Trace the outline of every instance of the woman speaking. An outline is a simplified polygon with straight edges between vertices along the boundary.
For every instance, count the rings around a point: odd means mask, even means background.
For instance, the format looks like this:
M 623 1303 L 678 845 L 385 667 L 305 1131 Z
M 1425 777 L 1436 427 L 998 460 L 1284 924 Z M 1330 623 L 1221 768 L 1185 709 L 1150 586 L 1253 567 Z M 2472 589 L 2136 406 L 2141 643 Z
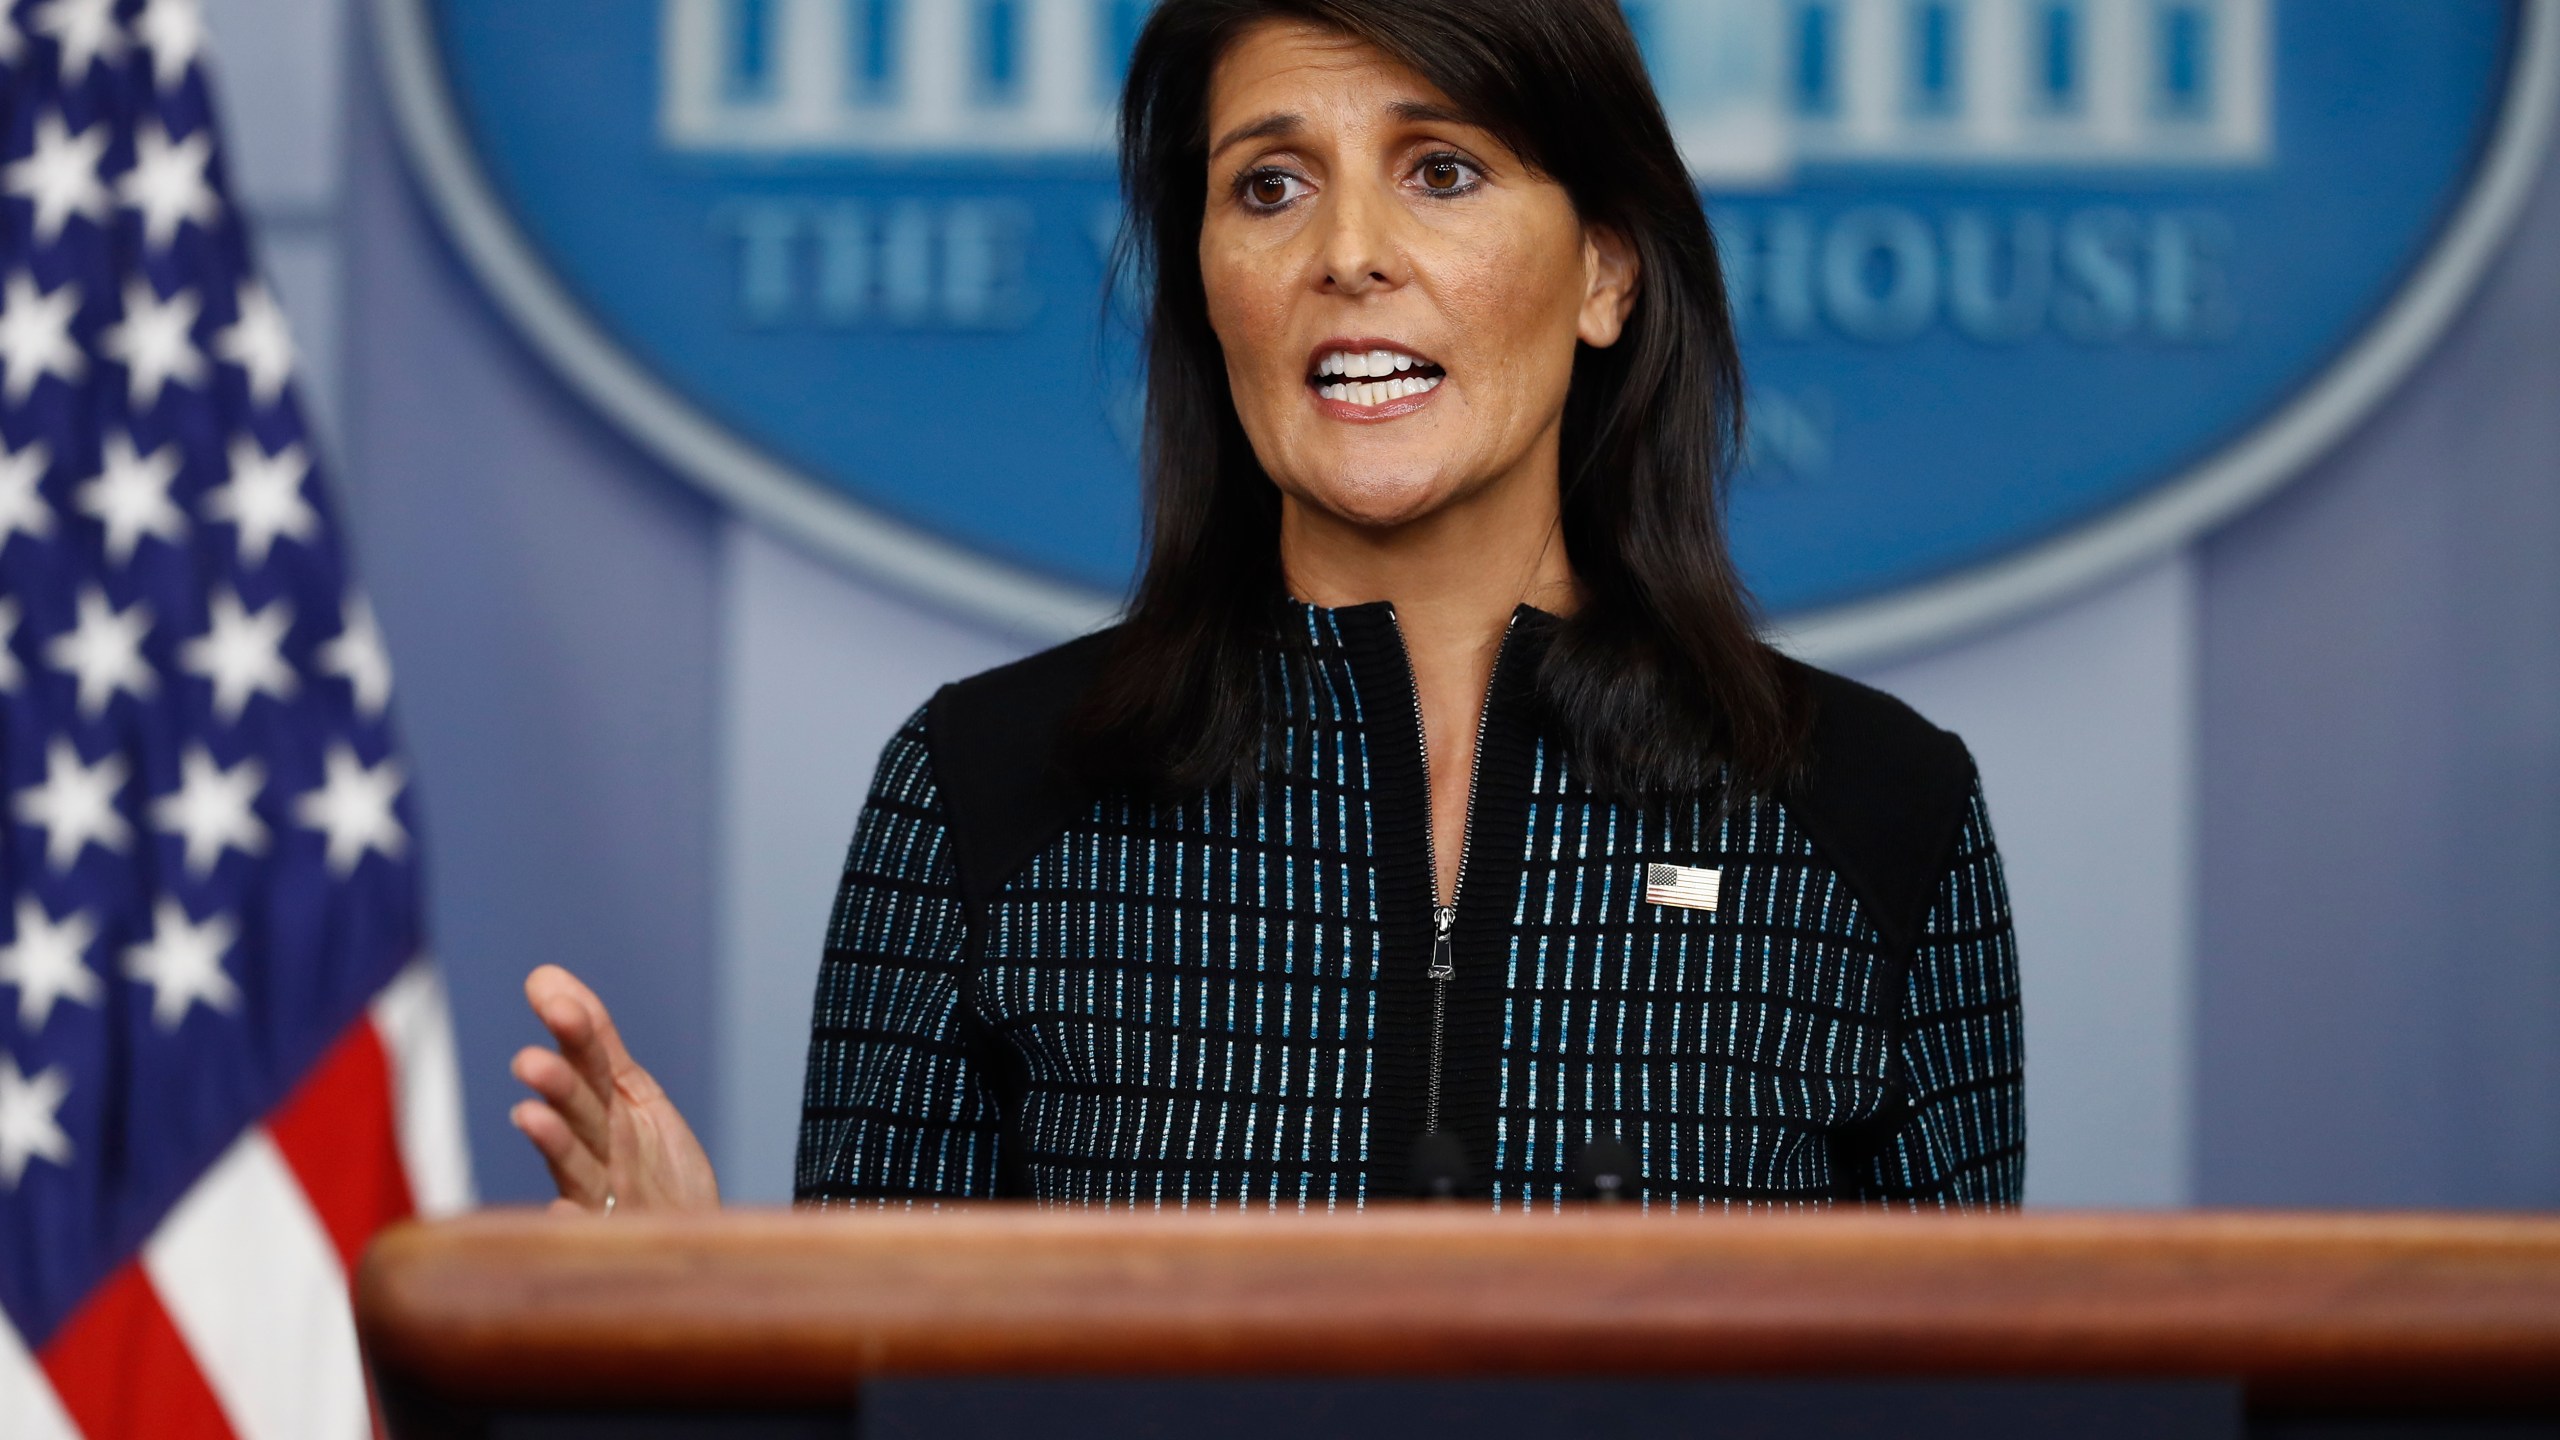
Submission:
M 1761 642 L 1724 541 L 1720 504 L 1740 425 L 1740 368 L 1709 225 L 1614 0 L 1164 0 L 1135 47 L 1123 106 L 1121 160 L 1136 268 L 1149 279 L 1148 557 L 1124 624 L 939 692 L 888 745 L 852 842 L 818 977 L 795 1189 L 802 1201 L 1005 1196 L 1142 1205 L 1340 1206 L 1423 1191 L 1545 1207 L 1598 1185 L 1657 1204 L 2015 1203 L 2024 1165 L 2017 967 L 2001 867 L 1965 748 L 1888 697 L 1790 661 Z M 584 985 L 547 966 L 526 987 L 559 1048 L 523 1051 L 516 1122 L 548 1160 L 566 1208 L 714 1206 L 709 1161 Z

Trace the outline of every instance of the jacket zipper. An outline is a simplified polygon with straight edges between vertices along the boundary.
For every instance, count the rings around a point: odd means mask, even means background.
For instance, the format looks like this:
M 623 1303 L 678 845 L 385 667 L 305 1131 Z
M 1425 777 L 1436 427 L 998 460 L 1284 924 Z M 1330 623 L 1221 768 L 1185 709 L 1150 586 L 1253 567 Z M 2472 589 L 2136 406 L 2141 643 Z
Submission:
M 1433 911 L 1433 948 L 1427 977 L 1433 982 L 1428 1039 L 1429 1062 L 1423 1128 L 1425 1135 L 1441 1130 L 1448 993 L 1454 974 L 1453 932 L 1472 847 L 1472 831 L 1483 760 L 1483 743 L 1494 685 L 1517 618 L 1517 611 L 1507 623 L 1479 706 L 1457 870 L 1446 904 L 1437 903 L 1436 819 L 1431 801 L 1430 760 L 1418 684 L 1414 677 L 1409 646 L 1404 646 L 1400 618 L 1389 612 L 1405 656 L 1421 760 L 1425 803 L 1426 862 L 1435 900 Z

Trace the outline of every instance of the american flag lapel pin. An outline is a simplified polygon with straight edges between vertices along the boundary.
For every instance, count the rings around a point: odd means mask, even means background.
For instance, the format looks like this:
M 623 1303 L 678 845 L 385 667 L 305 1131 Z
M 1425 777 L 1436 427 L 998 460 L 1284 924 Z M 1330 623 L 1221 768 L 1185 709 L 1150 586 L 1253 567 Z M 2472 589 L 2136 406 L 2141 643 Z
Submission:
M 1721 885 L 1721 870 L 1665 864 L 1654 864 L 1646 867 L 1645 899 L 1650 903 L 1713 912 L 1717 906 Z

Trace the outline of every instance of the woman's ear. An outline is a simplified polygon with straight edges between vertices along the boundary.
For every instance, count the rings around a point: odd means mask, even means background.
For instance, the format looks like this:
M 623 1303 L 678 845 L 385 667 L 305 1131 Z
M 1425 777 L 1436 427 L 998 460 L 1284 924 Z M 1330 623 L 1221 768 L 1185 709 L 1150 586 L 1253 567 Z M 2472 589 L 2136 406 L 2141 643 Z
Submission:
M 1585 226 L 1584 242 L 1587 286 L 1577 331 L 1579 340 L 1596 348 L 1607 348 L 1618 340 L 1633 306 L 1641 281 L 1641 264 L 1636 251 L 1625 235 L 1610 226 Z

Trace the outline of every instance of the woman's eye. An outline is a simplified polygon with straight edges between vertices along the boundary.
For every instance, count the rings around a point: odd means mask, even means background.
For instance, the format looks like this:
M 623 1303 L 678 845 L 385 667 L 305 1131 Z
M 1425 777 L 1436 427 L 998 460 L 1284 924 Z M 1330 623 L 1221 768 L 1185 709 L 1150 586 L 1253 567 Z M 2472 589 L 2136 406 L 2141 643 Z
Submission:
M 1285 171 L 1263 170 L 1250 173 L 1244 177 L 1241 188 L 1244 199 L 1256 209 L 1276 209 L 1297 198 L 1304 191 L 1304 182 Z
M 1480 176 L 1473 166 L 1453 155 L 1434 155 L 1423 160 L 1417 168 L 1417 177 L 1426 191 L 1441 194 L 1462 193 L 1472 188 Z

